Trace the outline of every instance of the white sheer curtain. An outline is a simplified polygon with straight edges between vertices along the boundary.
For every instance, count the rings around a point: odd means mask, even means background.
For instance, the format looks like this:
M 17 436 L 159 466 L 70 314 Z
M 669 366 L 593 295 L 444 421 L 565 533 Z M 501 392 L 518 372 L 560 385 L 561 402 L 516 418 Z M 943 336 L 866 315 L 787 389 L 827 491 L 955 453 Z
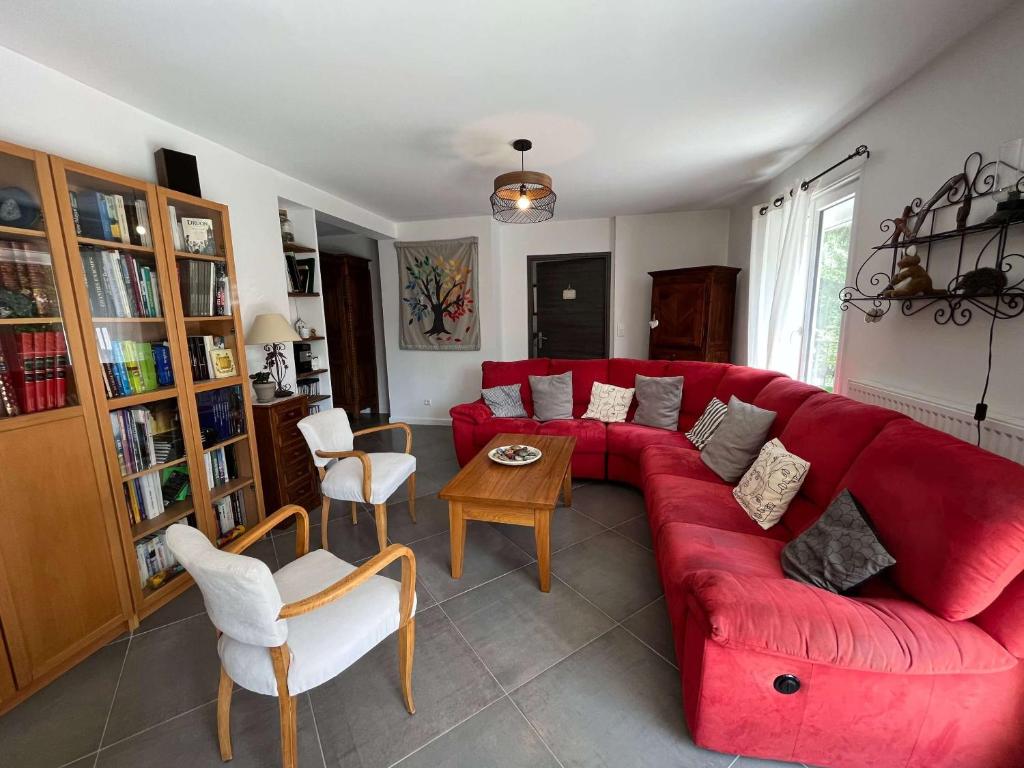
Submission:
M 784 204 L 777 208 L 771 207 L 763 217 L 755 207 L 752 231 L 748 337 L 749 341 L 748 359 L 751 365 L 779 371 L 796 378 L 799 373 L 802 342 L 808 298 L 810 259 L 806 242 L 812 187 L 802 191 L 798 180 L 793 186 L 793 197 L 787 196 Z

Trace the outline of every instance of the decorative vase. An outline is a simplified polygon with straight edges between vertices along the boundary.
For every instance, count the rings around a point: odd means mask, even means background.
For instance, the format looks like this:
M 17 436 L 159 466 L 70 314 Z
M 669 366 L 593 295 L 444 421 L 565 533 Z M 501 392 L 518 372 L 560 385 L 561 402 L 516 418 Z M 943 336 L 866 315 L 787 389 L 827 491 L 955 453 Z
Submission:
M 271 381 L 270 382 L 258 383 L 254 383 L 253 385 L 258 403 L 270 403 L 274 398 L 275 392 L 277 388 L 275 382 Z
M 285 209 L 279 209 L 279 216 L 282 241 L 285 243 L 291 243 L 295 240 L 293 224 L 288 217 L 287 210 Z

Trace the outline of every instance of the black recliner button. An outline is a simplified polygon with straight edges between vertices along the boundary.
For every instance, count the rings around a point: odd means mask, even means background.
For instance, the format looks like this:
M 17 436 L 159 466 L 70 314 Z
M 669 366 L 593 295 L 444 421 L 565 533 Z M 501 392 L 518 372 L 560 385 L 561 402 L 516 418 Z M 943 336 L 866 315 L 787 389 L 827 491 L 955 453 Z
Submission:
M 801 685 L 800 681 L 795 675 L 789 674 L 784 674 L 776 677 L 773 683 L 773 686 L 777 692 L 786 695 L 794 694 L 799 690 Z

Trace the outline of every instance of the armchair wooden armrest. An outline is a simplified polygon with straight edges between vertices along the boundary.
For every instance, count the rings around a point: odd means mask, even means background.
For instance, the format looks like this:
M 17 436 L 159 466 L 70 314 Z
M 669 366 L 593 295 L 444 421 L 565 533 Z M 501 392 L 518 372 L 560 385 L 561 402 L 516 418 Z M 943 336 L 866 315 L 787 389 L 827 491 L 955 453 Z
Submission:
M 241 536 L 230 542 L 223 547 L 223 551 L 237 554 L 241 553 L 264 536 L 272 529 L 291 516 L 296 516 L 296 556 L 301 557 L 309 551 L 309 524 L 307 511 L 299 505 L 287 505 L 278 510 Z
M 396 422 L 387 424 L 371 427 L 354 432 L 352 436 L 356 437 L 386 430 L 397 429 L 401 429 L 405 432 L 406 438 L 405 454 L 411 453 L 412 443 L 412 431 L 408 424 L 401 422 Z
M 315 610 L 344 596 L 382 570 L 398 558 L 402 558 L 402 570 L 400 600 L 400 627 L 404 627 L 411 617 L 415 590 L 416 570 L 415 557 L 412 551 L 406 545 L 392 544 L 348 575 L 326 588 L 315 594 L 298 601 L 284 605 L 279 614 L 280 619 L 292 618 Z
M 357 450 L 345 451 L 332 451 L 316 450 L 316 456 L 320 458 L 336 459 L 353 458 L 357 458 L 361 462 L 363 471 L 363 500 L 368 503 L 370 502 L 372 486 L 372 468 L 369 456 L 366 452 Z M 322 481 L 327 470 L 323 468 L 319 468 L 320 477 Z

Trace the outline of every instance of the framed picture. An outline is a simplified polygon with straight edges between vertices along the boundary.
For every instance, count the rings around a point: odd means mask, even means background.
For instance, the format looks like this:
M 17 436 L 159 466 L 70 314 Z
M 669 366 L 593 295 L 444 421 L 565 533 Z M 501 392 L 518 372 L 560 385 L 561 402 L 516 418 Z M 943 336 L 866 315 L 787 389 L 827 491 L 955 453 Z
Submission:
M 300 280 L 304 281 L 299 289 L 308 293 L 312 293 L 316 290 L 314 289 L 315 277 L 315 259 L 311 257 L 296 260 L 300 276 Z
M 208 352 L 213 365 L 213 378 L 218 379 L 231 377 L 237 375 L 237 369 L 232 350 L 228 349 L 212 349 Z

